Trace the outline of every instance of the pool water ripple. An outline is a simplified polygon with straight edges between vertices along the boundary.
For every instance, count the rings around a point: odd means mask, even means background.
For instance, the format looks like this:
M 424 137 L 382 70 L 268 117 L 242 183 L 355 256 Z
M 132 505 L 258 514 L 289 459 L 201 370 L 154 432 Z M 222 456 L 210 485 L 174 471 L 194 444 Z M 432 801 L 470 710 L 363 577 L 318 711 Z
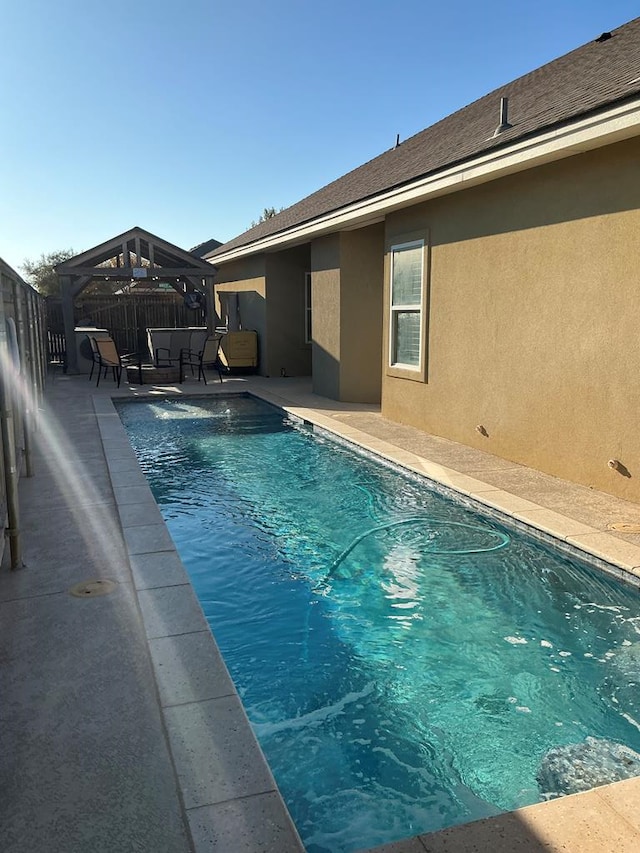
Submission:
M 276 410 L 250 398 L 124 404 L 118 408 L 287 804 L 310 853 L 342 853 L 487 816 L 545 799 L 538 781 L 540 763 L 551 749 L 601 738 L 639 751 L 640 613 L 638 591 L 431 491 L 427 485 L 288 421 Z

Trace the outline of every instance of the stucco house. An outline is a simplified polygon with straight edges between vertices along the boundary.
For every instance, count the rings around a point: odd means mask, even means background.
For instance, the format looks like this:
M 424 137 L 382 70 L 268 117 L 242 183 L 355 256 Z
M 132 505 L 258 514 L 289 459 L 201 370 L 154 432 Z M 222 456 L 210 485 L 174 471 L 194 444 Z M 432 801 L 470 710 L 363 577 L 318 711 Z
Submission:
M 481 98 L 206 255 L 216 269 L 216 299 L 233 294 L 243 327 L 259 330 L 262 371 L 265 375 L 311 375 L 315 393 L 343 401 L 378 402 L 386 417 L 577 482 L 640 502 L 640 17 Z

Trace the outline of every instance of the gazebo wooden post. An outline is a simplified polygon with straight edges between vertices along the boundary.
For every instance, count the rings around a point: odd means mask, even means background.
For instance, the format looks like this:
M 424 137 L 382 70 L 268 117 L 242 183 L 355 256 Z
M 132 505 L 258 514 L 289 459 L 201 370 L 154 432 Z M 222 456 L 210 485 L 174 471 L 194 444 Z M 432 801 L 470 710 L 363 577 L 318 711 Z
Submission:
M 205 276 L 203 280 L 205 296 L 206 296 L 206 307 L 207 327 L 209 334 L 213 334 L 216 324 L 216 318 L 215 305 L 213 287 L 213 276 Z

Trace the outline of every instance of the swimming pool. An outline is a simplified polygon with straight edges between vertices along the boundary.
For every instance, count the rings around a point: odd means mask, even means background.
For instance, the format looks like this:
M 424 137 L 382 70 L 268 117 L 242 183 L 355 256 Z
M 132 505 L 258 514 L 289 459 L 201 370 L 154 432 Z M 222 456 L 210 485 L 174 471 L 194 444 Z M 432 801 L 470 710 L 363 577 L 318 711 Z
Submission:
M 349 851 L 482 817 L 542 799 L 549 785 L 555 747 L 574 762 L 575 746 L 608 740 L 640 750 L 639 712 L 634 678 L 640 667 L 638 592 L 429 490 L 425 482 L 378 463 L 284 418 L 281 412 L 246 397 L 213 400 L 136 403 L 118 408 L 297 827 L 309 851 Z

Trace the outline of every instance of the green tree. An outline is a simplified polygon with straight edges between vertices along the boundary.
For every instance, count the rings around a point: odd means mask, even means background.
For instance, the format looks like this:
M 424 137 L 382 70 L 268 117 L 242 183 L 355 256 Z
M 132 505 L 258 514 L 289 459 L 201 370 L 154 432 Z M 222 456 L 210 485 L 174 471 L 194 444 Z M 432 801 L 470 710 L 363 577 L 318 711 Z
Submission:
M 34 261 L 26 259 L 21 266 L 26 278 L 43 296 L 58 296 L 60 292 L 60 285 L 58 276 L 54 269 L 57 265 L 77 254 L 74 250 L 70 249 L 42 254 L 38 260 Z M 84 291 L 85 294 L 98 293 L 111 294 L 115 288 L 121 286 L 116 282 L 106 282 L 97 280 L 88 284 Z M 107 267 L 117 267 L 116 257 L 101 264 Z M 134 265 L 135 261 L 133 255 L 129 260 L 130 266 Z M 141 265 L 148 266 L 148 262 L 144 258 Z
M 59 280 L 54 268 L 58 264 L 74 256 L 75 252 L 69 249 L 40 254 L 40 259 L 33 261 L 26 258 L 21 267 L 25 275 L 26 280 L 45 296 L 59 295 Z
M 281 208 L 277 209 L 274 207 L 263 208 L 263 212 L 257 221 L 252 221 L 251 226 L 252 228 L 265 221 L 274 217 L 285 208 Z

